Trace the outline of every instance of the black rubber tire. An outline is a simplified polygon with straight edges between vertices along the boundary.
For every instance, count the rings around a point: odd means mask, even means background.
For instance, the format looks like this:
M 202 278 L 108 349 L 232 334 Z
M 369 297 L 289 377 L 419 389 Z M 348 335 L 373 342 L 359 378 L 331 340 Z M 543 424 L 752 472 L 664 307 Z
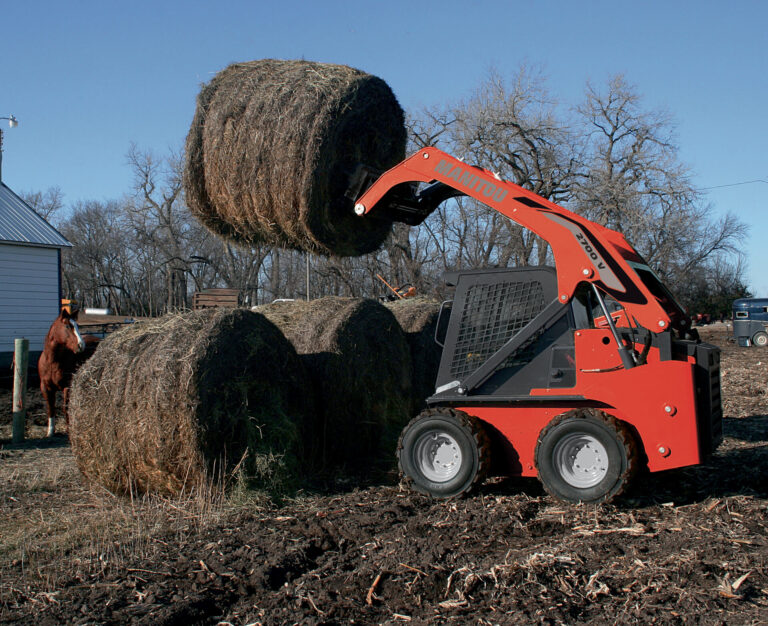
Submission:
M 764 347 L 768 346 L 768 333 L 760 331 L 753 335 L 752 340 L 752 344 L 757 347 Z
M 486 478 L 490 464 L 490 441 L 480 421 L 466 413 L 452 409 L 443 408 L 425 410 L 412 420 L 403 430 L 399 439 L 397 450 L 398 462 L 401 474 L 410 487 L 416 491 L 438 498 L 449 498 L 459 496 L 470 492 Z M 445 441 L 454 440 L 446 448 L 453 451 L 461 458 L 457 466 L 445 465 L 446 471 L 451 476 L 446 476 L 444 480 L 438 480 L 425 474 L 423 464 L 426 451 L 424 447 L 430 439 L 436 440 L 442 437 Z M 422 455 L 422 464 L 418 461 Z
M 540 433 L 535 452 L 535 462 L 539 477 L 547 492 L 559 499 L 570 502 L 596 503 L 609 501 L 624 492 L 636 474 L 640 465 L 638 445 L 628 427 L 610 415 L 595 409 L 574 409 L 554 418 Z M 599 457 L 600 470 L 605 474 L 597 483 L 582 487 L 574 484 L 574 479 L 569 480 L 555 457 L 562 453 L 568 441 L 577 441 L 579 436 L 591 438 L 602 446 L 608 458 Z

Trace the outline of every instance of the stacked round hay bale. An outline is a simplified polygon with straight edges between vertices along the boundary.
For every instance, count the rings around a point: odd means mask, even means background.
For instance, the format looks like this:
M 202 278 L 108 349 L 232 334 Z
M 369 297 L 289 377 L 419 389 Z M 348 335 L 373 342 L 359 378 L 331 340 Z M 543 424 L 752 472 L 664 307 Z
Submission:
M 392 229 L 389 221 L 374 218 L 362 219 L 353 214 L 353 199 L 345 196 L 351 177 L 359 164 L 386 171 L 404 158 L 406 139 L 403 111 L 388 85 L 381 79 L 346 66 L 300 61 L 268 59 L 230 65 L 215 76 L 199 93 L 195 115 L 187 139 L 184 178 L 187 203 L 195 216 L 214 233 L 244 244 L 263 243 L 328 255 L 353 256 L 377 250 Z
M 389 469 L 393 462 L 397 439 L 402 428 L 411 417 L 410 353 L 406 339 L 392 313 L 375 300 L 354 298 L 326 297 L 312 301 L 283 302 L 262 306 L 257 309 L 279 327 L 298 352 L 313 383 L 315 394 L 316 420 L 311 429 L 312 450 L 307 450 L 314 466 L 317 470 L 328 470 L 341 467 L 364 471 Z
M 443 349 L 435 341 L 435 335 L 440 308 L 440 303 L 426 297 L 413 297 L 385 303 L 386 307 L 393 313 L 405 334 L 411 351 L 414 412 L 418 412 L 427 405 L 425 399 L 434 394 L 438 370 Z
M 311 409 L 306 377 L 296 352 L 278 329 L 264 317 L 245 310 L 209 309 L 181 314 L 176 314 L 129 326 L 107 337 L 74 378 L 70 401 L 70 437 L 77 464 L 85 476 L 116 492 L 155 492 L 172 495 L 197 490 L 229 479 L 231 470 L 239 465 L 258 487 L 277 492 L 290 485 L 297 473 L 296 455 L 301 453 L 300 429 Z

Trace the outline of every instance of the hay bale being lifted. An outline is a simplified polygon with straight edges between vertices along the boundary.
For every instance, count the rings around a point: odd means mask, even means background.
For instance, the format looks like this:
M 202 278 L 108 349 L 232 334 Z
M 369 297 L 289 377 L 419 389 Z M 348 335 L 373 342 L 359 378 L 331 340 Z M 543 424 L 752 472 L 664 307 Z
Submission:
M 300 301 L 275 303 L 259 307 L 259 311 L 278 326 L 295 347 L 314 386 L 317 421 L 312 428 L 313 450 L 309 450 L 318 469 L 344 467 L 360 470 L 383 469 L 394 460 L 396 441 L 402 428 L 410 418 L 410 354 L 406 340 L 395 318 L 384 306 L 373 300 L 352 298 L 328 297 L 308 302 Z
M 388 85 L 383 80 L 347 66 L 268 59 L 230 65 L 219 73 L 199 93 L 195 115 L 187 139 L 184 178 L 186 201 L 195 216 L 214 233 L 247 244 L 261 242 L 328 255 L 353 256 L 377 250 L 391 230 L 391 222 L 379 219 L 361 219 L 353 213 L 353 200 L 344 196 L 358 163 L 385 171 L 404 158 L 406 138 L 403 112 Z
M 436 381 L 443 348 L 435 342 L 435 334 L 440 308 L 440 303 L 427 298 L 417 297 L 402 299 L 385 303 L 386 307 L 393 313 L 405 334 L 410 348 L 413 373 L 412 383 L 413 389 L 414 412 L 418 412 L 426 406 L 426 398 L 434 394 Z
M 262 316 L 244 310 L 208 309 L 189 313 L 171 315 L 130 326 L 107 337 L 74 378 L 70 402 L 70 437 L 76 461 L 84 475 L 115 492 L 157 492 L 172 495 L 202 487 L 222 479 L 248 453 L 243 466 L 262 488 L 278 490 L 296 471 L 295 456 L 299 450 L 299 430 L 310 409 L 306 380 L 296 352 L 278 329 Z

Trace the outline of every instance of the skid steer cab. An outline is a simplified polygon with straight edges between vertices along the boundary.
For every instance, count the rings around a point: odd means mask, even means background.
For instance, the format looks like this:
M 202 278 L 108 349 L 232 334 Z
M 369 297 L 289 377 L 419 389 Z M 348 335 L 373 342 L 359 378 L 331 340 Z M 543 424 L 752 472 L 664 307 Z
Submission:
M 435 392 L 427 401 L 429 407 L 410 422 L 401 433 L 397 453 L 401 472 L 415 490 L 437 497 L 451 497 L 470 492 L 491 473 L 538 477 L 548 492 L 564 501 L 601 503 L 623 493 L 641 467 L 653 472 L 702 463 L 722 441 L 719 348 L 699 341 L 684 310 L 622 234 L 600 226 L 483 169 L 469 166 L 434 148 L 423 149 L 368 184 L 354 207 L 357 215 L 420 224 L 443 200 L 460 195 L 470 196 L 534 232 L 550 244 L 556 266 L 462 271 L 445 275 L 446 282 L 455 289 L 453 301 L 440 311 L 448 320 L 444 336 L 435 338 L 443 347 Z

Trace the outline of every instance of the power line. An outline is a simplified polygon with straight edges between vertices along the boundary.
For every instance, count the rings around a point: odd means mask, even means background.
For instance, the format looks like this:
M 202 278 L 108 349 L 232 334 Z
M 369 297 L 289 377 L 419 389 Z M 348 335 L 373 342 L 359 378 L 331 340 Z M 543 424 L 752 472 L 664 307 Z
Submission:
M 761 179 L 754 179 L 756 180 L 745 181 L 736 183 L 726 184 L 721 185 L 702 188 L 699 188 L 699 192 L 700 191 L 715 189 L 743 185 L 755 183 L 763 183 L 768 184 L 768 181 Z

